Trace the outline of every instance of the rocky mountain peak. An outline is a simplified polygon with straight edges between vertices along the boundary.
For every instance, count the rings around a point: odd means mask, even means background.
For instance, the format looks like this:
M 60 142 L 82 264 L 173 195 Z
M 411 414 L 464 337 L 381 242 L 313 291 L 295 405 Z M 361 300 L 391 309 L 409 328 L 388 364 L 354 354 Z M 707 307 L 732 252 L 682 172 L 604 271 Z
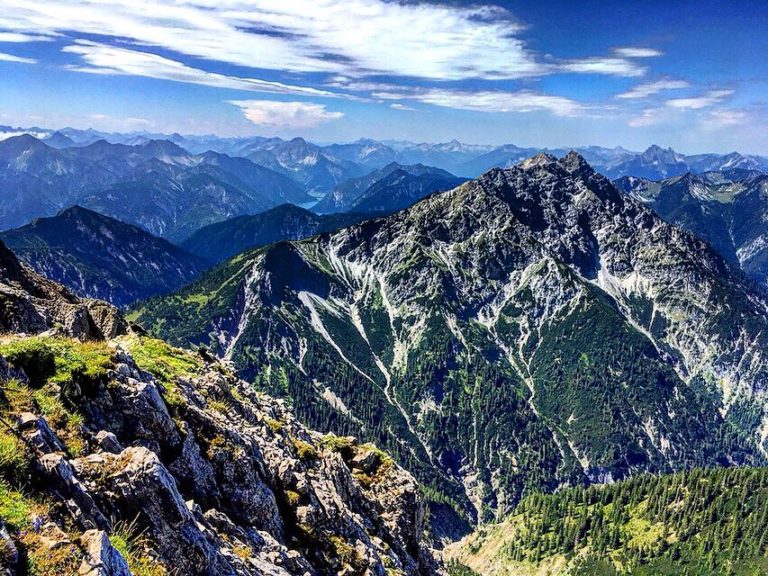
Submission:
M 47 144 L 35 137 L 29 134 L 23 134 L 0 141 L 0 158 L 7 157 L 9 158 L 30 151 L 44 151 L 50 148 Z
M 564 167 L 569 173 L 575 173 L 590 174 L 595 173 L 595 171 L 582 155 L 572 149 L 568 154 L 559 160 L 560 165 Z
M 528 170 L 541 167 L 547 167 L 557 163 L 557 158 L 547 153 L 540 153 L 519 163 L 519 167 L 524 170 Z

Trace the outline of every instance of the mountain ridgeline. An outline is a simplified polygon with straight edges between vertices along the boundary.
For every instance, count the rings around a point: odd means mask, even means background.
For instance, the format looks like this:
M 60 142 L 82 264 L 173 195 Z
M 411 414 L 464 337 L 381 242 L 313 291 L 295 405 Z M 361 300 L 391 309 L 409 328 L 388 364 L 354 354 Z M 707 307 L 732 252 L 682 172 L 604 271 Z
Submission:
M 219 263 L 249 249 L 285 240 L 300 240 L 320 233 L 333 231 L 355 224 L 372 217 L 372 214 L 344 213 L 321 215 L 290 204 L 285 204 L 255 215 L 241 216 L 203 227 L 181 243 L 183 248 L 211 262 Z
M 728 261 L 735 267 L 740 269 L 752 280 L 763 287 L 768 287 L 768 185 L 768 175 L 752 170 L 733 169 L 694 175 L 689 172 L 684 175 L 659 181 L 655 181 L 634 177 L 625 177 L 616 181 L 617 187 L 651 207 L 665 220 L 691 232 L 709 243 Z
M 463 181 L 447 171 L 418 164 L 414 165 L 403 165 L 391 163 L 382 168 L 370 172 L 362 176 L 350 179 L 336 186 L 321 199 L 313 209 L 321 213 L 352 211 L 368 211 L 393 212 L 412 204 L 435 191 L 452 189 Z M 393 188 L 395 192 L 389 193 L 389 188 Z
M 56 149 L 29 135 L 23 135 L 0 141 L 0 187 L 6 192 L 5 201 L 0 208 L 0 229 L 22 226 L 37 217 L 51 216 L 68 206 L 76 204 L 142 227 L 153 234 L 173 240 L 181 240 L 202 226 L 234 216 L 259 212 L 286 202 L 302 203 L 312 200 L 298 184 L 289 178 L 242 158 L 232 158 L 215 153 L 193 155 L 169 141 L 152 140 L 136 145 L 114 144 L 101 140 L 87 146 Z
M 20 258 L 40 274 L 67 287 L 79 296 L 104 300 L 121 307 L 127 306 L 138 300 L 170 292 L 188 283 L 209 267 L 208 261 L 191 254 L 163 239 L 154 236 L 140 228 L 74 205 L 53 217 L 38 219 L 26 226 L 0 234 L 0 238 Z
M 765 462 L 768 316 L 766 302 L 705 243 L 665 222 L 643 204 L 619 191 L 575 152 L 558 159 L 540 154 L 506 170 L 495 169 L 448 192 L 432 196 L 399 213 L 303 241 L 280 243 L 243 253 L 216 267 L 177 294 L 144 303 L 132 316 L 150 331 L 180 345 L 207 345 L 263 390 L 292 400 L 300 420 L 314 427 L 377 441 L 418 478 L 431 502 L 436 534 L 453 537 L 464 523 L 503 517 L 527 494 L 568 484 L 607 482 L 642 472 L 665 472 L 697 466 L 761 464 Z

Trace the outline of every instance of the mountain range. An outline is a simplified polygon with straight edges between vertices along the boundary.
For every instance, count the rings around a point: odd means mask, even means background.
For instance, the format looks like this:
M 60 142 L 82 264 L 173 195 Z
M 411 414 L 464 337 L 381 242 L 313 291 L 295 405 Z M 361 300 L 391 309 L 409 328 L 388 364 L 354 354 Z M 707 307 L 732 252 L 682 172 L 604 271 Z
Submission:
M 133 146 L 114 144 L 101 140 L 87 146 L 56 149 L 29 135 L 23 135 L 0 141 L 0 183 L 7 192 L 7 200 L 0 208 L 0 229 L 23 225 L 36 217 L 52 215 L 71 204 L 78 204 L 142 227 L 157 235 L 178 240 L 204 225 L 233 216 L 258 212 L 286 202 L 301 203 L 310 199 L 297 183 L 282 175 L 243 159 L 231 158 L 215 153 L 194 156 L 169 141 L 150 141 Z
M 54 217 L 40 218 L 23 227 L 0 234 L 0 239 L 23 261 L 31 266 L 38 273 L 67 287 L 79 296 L 104 300 L 121 307 L 127 306 L 138 300 L 170 292 L 190 282 L 209 266 L 209 262 L 139 228 L 75 205 L 64 210 Z
M 706 243 L 664 221 L 642 203 L 621 192 L 575 152 L 559 159 L 541 154 L 507 170 L 496 169 L 449 192 L 433 195 L 398 213 L 299 242 L 284 242 L 243 253 L 211 270 L 177 294 L 144 302 L 130 317 L 176 345 L 206 345 L 264 391 L 291 399 L 301 420 L 312 426 L 370 439 L 385 447 L 424 484 L 442 536 L 451 537 L 471 523 L 503 517 L 527 494 L 568 484 L 618 480 L 642 471 L 665 472 L 696 466 L 766 463 L 765 350 L 768 343 L 768 308 L 765 300 Z
M 624 177 L 616 181 L 617 188 L 650 206 L 665 220 L 692 232 L 709 243 L 736 268 L 740 268 L 751 280 L 764 287 L 768 286 L 768 192 L 768 176 L 760 172 L 743 169 L 732 169 L 724 171 L 707 172 L 697 175 L 691 173 L 659 181 L 653 181 L 636 177 Z
M 688 156 L 654 146 L 643 152 L 594 147 L 551 155 L 534 148 L 376 142 L 318 145 L 302 139 L 192 137 L 0 128 L 0 181 L 8 191 L 0 221 L 24 223 L 0 236 L 0 544 L 23 574 L 40 562 L 59 573 L 166 574 L 170 569 L 209 574 L 444 574 L 429 546 L 446 543 L 449 575 L 529 573 L 575 574 L 716 574 L 724 564 L 747 574 L 765 569 L 764 502 L 768 456 L 768 297 L 765 159 L 737 154 Z
M 315 176 L 315 194 L 323 193 L 333 188 L 332 181 L 341 174 L 346 177 L 338 180 L 336 184 L 353 176 L 357 172 L 362 175 L 374 169 L 380 169 L 393 162 L 405 165 L 420 164 L 441 168 L 457 176 L 473 178 L 490 169 L 509 167 L 526 158 L 542 152 L 558 156 L 566 154 L 571 148 L 545 148 L 507 144 L 499 146 L 467 144 L 456 141 L 441 143 L 417 143 L 401 141 L 380 141 L 365 139 L 343 144 L 315 145 L 298 138 L 288 141 L 277 138 L 224 138 L 213 136 L 190 136 L 143 133 L 119 134 L 67 128 L 59 131 L 37 128 L 13 128 L 0 125 L 0 141 L 9 135 L 28 133 L 44 139 L 54 138 L 80 146 L 102 139 L 116 143 L 140 144 L 152 140 L 168 140 L 196 154 L 212 150 L 232 156 L 246 156 L 253 154 L 267 167 L 304 179 L 315 162 L 323 176 Z M 632 151 L 621 147 L 573 146 L 597 171 L 612 179 L 628 175 L 657 180 L 681 175 L 687 172 L 699 173 L 737 168 L 764 171 L 768 171 L 768 158 L 734 152 L 723 154 L 681 154 L 669 148 L 652 145 L 644 151 Z

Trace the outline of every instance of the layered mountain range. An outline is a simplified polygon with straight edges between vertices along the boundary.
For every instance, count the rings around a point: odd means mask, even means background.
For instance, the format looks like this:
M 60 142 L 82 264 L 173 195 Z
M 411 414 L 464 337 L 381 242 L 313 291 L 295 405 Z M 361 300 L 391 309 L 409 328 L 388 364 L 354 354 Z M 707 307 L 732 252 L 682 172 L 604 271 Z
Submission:
M 149 330 L 179 345 L 206 345 L 266 391 L 293 399 L 299 418 L 313 426 L 377 440 L 422 481 L 445 536 L 465 522 L 502 516 L 527 494 L 568 484 L 617 480 L 642 471 L 670 471 L 694 466 L 758 464 L 766 462 L 766 347 L 768 312 L 765 300 L 706 243 L 668 223 L 592 169 L 581 155 L 571 153 L 559 159 L 541 154 L 506 170 L 493 170 L 446 193 L 434 195 L 401 212 L 301 242 L 285 242 L 239 254 L 174 295 L 145 303 L 133 316 Z
M 651 207 L 665 220 L 690 231 L 710 244 L 735 267 L 740 268 L 748 277 L 761 286 L 766 287 L 768 280 L 768 175 L 752 170 L 733 169 L 725 171 L 707 172 L 697 175 L 687 173 L 682 176 L 656 181 L 635 177 L 625 177 L 616 181 L 617 187 Z
M 119 134 L 67 129 L 56 131 L 39 128 L 22 129 L 0 126 L 0 140 L 10 136 L 27 133 L 36 136 L 57 147 L 70 145 L 81 146 L 103 139 L 111 142 L 135 145 L 154 140 L 168 140 L 195 154 L 212 150 L 232 156 L 245 157 L 251 155 L 253 160 L 277 171 L 316 183 L 311 186 L 319 196 L 344 180 L 383 167 L 393 162 L 405 165 L 421 164 L 441 168 L 461 177 L 475 177 L 492 168 L 512 166 L 522 160 L 541 152 L 560 156 L 567 153 L 569 149 L 549 149 L 509 144 L 499 146 L 466 144 L 456 141 L 441 143 L 417 143 L 401 141 L 380 141 L 365 139 L 343 144 L 315 145 L 298 138 L 288 141 L 277 138 L 224 138 L 212 136 L 190 136 L 143 133 Z M 768 158 L 734 152 L 723 154 L 682 154 L 668 148 L 653 145 L 644 151 L 634 151 L 619 147 L 611 148 L 596 146 L 576 147 L 577 151 L 598 171 L 613 179 L 628 175 L 653 179 L 661 179 L 681 175 L 688 171 L 696 173 L 734 169 L 768 170 Z
M 448 550 L 450 574 L 567 573 L 716 573 L 723 565 L 751 574 L 763 569 L 766 471 L 748 467 L 768 465 L 768 344 L 766 160 L 741 154 L 688 156 L 654 146 L 642 153 L 596 147 L 551 156 L 533 148 L 380 142 L 316 145 L 299 138 L 218 138 L 0 128 L 0 182 L 8 193 L 0 214 L 0 233 L 0 431 L 0 546 L 14 573 L 135 574 L 441 574 L 424 530 L 446 543 L 478 530 Z M 116 308 L 93 297 L 134 308 L 126 320 Z
M 0 228 L 8 228 L 25 224 L 36 217 L 53 215 L 63 208 L 77 204 L 140 226 L 153 233 L 171 239 L 182 239 L 203 225 L 238 215 L 255 213 L 286 202 L 300 203 L 311 199 L 297 183 L 285 176 L 241 158 L 231 158 L 214 152 L 194 156 L 169 141 L 150 141 L 134 146 L 114 144 L 101 140 L 87 146 L 56 149 L 29 135 L 21 135 L 0 142 L 0 184 L 6 192 L 6 200 L 0 208 Z
M 53 217 L 37 219 L 28 225 L 0 234 L 0 239 L 20 258 L 40 274 L 66 286 L 79 296 L 100 299 L 122 307 L 127 306 L 138 300 L 170 292 L 190 282 L 210 266 L 209 262 L 139 228 L 75 205 Z

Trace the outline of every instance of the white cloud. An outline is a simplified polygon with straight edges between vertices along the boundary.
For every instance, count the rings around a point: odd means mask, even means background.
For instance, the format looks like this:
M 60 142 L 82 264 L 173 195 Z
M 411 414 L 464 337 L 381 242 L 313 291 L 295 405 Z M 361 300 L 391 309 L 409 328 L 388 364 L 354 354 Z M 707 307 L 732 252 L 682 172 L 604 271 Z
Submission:
M 674 90 L 687 88 L 689 85 L 687 81 L 666 79 L 637 85 L 627 92 L 617 95 L 616 98 L 629 99 L 637 99 L 646 98 L 650 96 L 666 90 Z
M 671 99 L 666 102 L 667 106 L 682 109 L 691 109 L 696 110 L 712 106 L 717 104 L 727 97 L 733 94 L 734 90 L 712 90 L 705 95 L 698 97 Z
M 225 0 L 181 0 L 173 3 L 151 2 L 147 0 L 113 0 L 109 2 L 82 0 L 4 0 L 4 8 L 0 17 L 0 27 L 12 31 L 45 33 L 72 32 L 117 37 L 148 46 L 160 47 L 190 56 L 249 67 L 302 72 L 323 72 L 353 74 L 377 73 L 438 79 L 485 78 L 516 78 L 540 74 L 540 66 L 516 36 L 522 29 L 505 10 L 483 6 L 464 7 L 369 0 L 349 0 L 342 3 L 331 0 Z
M 374 97 L 386 100 L 410 100 L 442 107 L 483 112 L 510 113 L 522 113 L 538 111 L 547 111 L 559 116 L 573 116 L 582 111 L 583 107 L 577 102 L 564 97 L 548 95 L 525 90 L 516 92 L 500 91 L 466 91 L 442 89 L 420 89 L 403 92 L 378 92 L 373 94 Z
M 187 66 L 179 62 L 153 54 L 91 42 L 79 41 L 77 44 L 65 47 L 63 51 L 81 56 L 88 65 L 69 67 L 74 71 L 97 74 L 114 74 L 139 76 L 225 88 L 271 93 L 334 97 L 335 93 L 306 87 L 296 86 L 250 78 L 236 77 L 209 72 Z
M 641 77 L 646 70 L 630 59 L 660 55 L 650 48 L 617 48 L 612 56 L 566 61 L 545 61 L 527 48 L 520 36 L 523 28 L 507 10 L 492 6 L 405 2 L 378 0 L 250 0 L 179 0 L 172 3 L 138 0 L 3 0 L 4 9 L 0 15 L 0 29 L 39 35 L 69 33 L 107 36 L 142 46 L 165 49 L 191 57 L 248 67 L 293 72 L 321 72 L 359 78 L 375 74 L 445 80 L 476 78 L 495 80 L 522 78 L 564 72 Z
M 608 57 L 594 57 L 580 60 L 573 60 L 562 63 L 557 67 L 563 71 L 577 73 L 585 73 L 610 75 L 624 77 L 637 77 L 642 76 L 646 73 L 647 69 L 626 58 Z
M 35 34 L 30 34 L 15 32 L 4 32 L 0 31 L 0 43 L 21 43 L 45 41 L 52 41 L 54 38 L 50 36 Z
M 630 119 L 628 125 L 635 128 L 646 127 L 660 124 L 669 120 L 669 116 L 670 110 L 662 108 L 649 108 L 642 111 L 640 116 Z
M 614 52 L 619 56 L 627 58 L 639 58 L 658 57 L 663 55 L 663 53 L 655 49 L 632 47 L 623 47 L 621 48 L 617 48 Z
M 0 52 L 0 61 L 10 62 L 15 63 L 20 63 L 33 64 L 37 63 L 37 60 L 31 58 L 27 58 L 13 55 L 12 54 L 4 53 Z
M 741 125 L 745 124 L 749 120 L 749 116 L 745 111 L 737 110 L 720 109 L 709 111 L 703 121 L 703 127 L 706 129 L 716 129 Z
M 253 123 L 263 128 L 274 130 L 308 129 L 333 120 L 340 119 L 345 115 L 341 112 L 328 111 L 324 105 L 312 103 L 296 102 L 284 102 L 264 100 L 234 100 L 229 103 L 241 108 L 246 118 Z
M 412 107 L 399 103 L 392 103 L 391 105 L 390 103 L 390 108 L 397 110 L 404 111 L 414 111 L 416 110 Z

